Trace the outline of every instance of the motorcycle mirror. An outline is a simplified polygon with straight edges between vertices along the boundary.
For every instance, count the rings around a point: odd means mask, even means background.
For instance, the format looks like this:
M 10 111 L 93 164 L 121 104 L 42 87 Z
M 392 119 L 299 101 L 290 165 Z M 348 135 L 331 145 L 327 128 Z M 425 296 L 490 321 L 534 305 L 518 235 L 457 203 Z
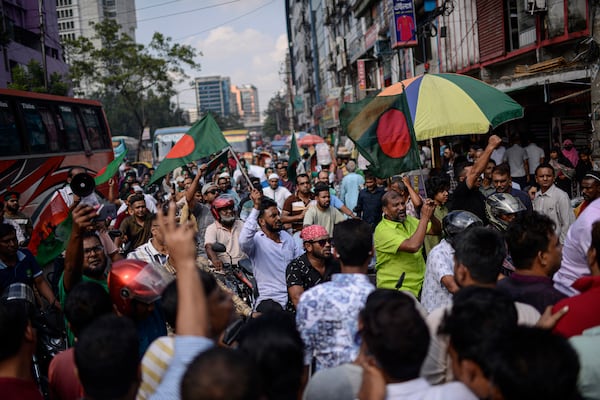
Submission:
M 222 243 L 216 242 L 211 245 L 211 247 L 214 252 L 221 253 L 226 252 L 226 246 Z

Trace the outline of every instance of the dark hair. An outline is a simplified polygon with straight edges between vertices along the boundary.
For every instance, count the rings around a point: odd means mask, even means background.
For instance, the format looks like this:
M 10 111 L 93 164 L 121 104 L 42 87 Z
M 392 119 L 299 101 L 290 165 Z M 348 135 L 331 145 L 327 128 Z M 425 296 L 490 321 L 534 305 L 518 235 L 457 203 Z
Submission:
M 176 329 L 177 301 L 177 290 L 176 281 L 174 280 L 170 283 L 169 283 L 162 293 L 160 305 L 167 323 L 174 329 Z M 198 270 L 204 290 L 205 295 L 208 296 L 217 288 L 217 282 L 213 275 L 202 270 Z
M 450 186 L 450 182 L 446 179 L 440 176 L 435 175 L 429 178 L 425 183 L 427 194 L 431 199 L 438 193 L 449 190 Z
M 34 306 L 26 300 L 7 300 L 3 299 L 0 303 L 0 361 L 3 361 L 16 355 L 21 348 L 28 323 L 32 322 L 34 310 Z
M 304 364 L 303 355 L 303 343 L 292 315 L 287 313 L 277 312 L 264 314 L 257 318 L 249 321 L 240 333 L 239 340 L 239 349 L 248 354 L 254 363 L 259 377 L 258 381 L 260 389 L 262 395 L 269 399 L 296 399 L 301 389 Z
M 580 366 L 578 355 L 565 338 L 543 329 L 522 326 L 516 328 L 509 336 L 499 343 L 492 357 L 492 364 L 491 379 L 505 399 L 533 399 L 556 400 L 578 399 L 577 382 Z
M 16 230 L 13 225 L 6 223 L 0 223 L 0 237 L 4 237 L 12 233 L 16 233 Z
M 309 179 L 309 183 L 310 181 L 310 177 L 305 173 L 301 173 L 296 176 L 296 180 L 295 181 L 297 185 L 298 183 L 299 178 L 304 178 Z
M 429 330 L 425 322 L 415 307 L 415 300 L 405 294 L 395 290 L 383 289 L 377 289 L 368 296 L 365 307 L 359 314 L 363 325 L 362 336 L 368 350 L 375 358 L 385 373 L 395 380 L 400 380 L 404 381 L 417 378 L 428 351 L 430 339 Z
M 318 196 L 320 192 L 325 192 L 329 193 L 329 185 L 328 185 L 323 182 L 319 182 L 315 184 L 313 190 L 315 195 Z
M 102 242 L 98 234 L 94 231 L 84 231 L 81 236 L 82 236 L 82 239 L 90 238 L 94 238 L 97 239 L 102 245 Z
M 139 342 L 136 329 L 133 323 L 129 318 L 108 314 L 98 318 L 82 331 L 75 345 L 75 362 L 79 373 L 79 377 L 86 395 L 97 400 L 122 398 L 130 389 L 132 385 L 138 380 Z
M 74 286 L 67 297 L 65 303 L 65 316 L 70 325 L 71 330 L 75 336 L 79 335 L 81 331 L 97 318 L 105 314 L 111 313 L 113 310 L 112 302 L 109 295 L 101 285 L 95 282 L 87 281 L 81 281 Z
M 506 255 L 505 242 L 500 233 L 495 230 L 484 227 L 473 227 L 460 233 L 453 241 L 456 262 L 465 266 L 474 280 L 482 284 L 492 284 L 496 282 Z
M 259 210 L 258 218 L 264 217 L 263 216 L 265 211 L 270 208 L 273 207 L 277 207 L 277 203 L 272 199 L 265 196 L 261 197 L 261 202 Z
M 548 163 L 545 162 L 538 165 L 535 170 L 535 175 L 537 175 L 538 170 L 542 168 L 547 168 L 551 170 L 554 177 L 555 175 L 555 171 L 553 167 Z
M 517 312 L 513 300 L 507 295 L 493 288 L 477 286 L 469 286 L 459 290 L 454 296 L 451 310 L 446 313 L 439 328 L 439 334 L 449 335 L 450 342 L 457 354 L 459 360 L 471 360 L 478 364 L 486 377 L 490 377 L 489 355 L 492 349 L 502 340 L 506 340 L 505 335 L 516 328 L 518 319 Z
M 131 206 L 136 202 L 142 201 L 146 202 L 145 201 L 144 195 L 140 193 L 138 193 L 131 195 L 129 198 L 129 205 Z
M 466 167 L 468 167 L 474 165 L 474 163 L 472 162 L 466 161 L 458 162 L 456 158 L 455 160 L 454 167 L 454 176 L 456 180 L 462 175 Z
M 394 200 L 398 198 L 404 198 L 406 197 L 399 193 L 394 190 L 388 190 L 382 197 L 382 207 L 387 207 L 390 202 L 390 201 Z
M 508 163 L 502 163 L 500 164 L 495 166 L 492 171 L 492 174 L 506 175 L 509 177 L 511 176 L 510 169 L 510 167 Z
M 199 354 L 189 365 L 181 381 L 181 399 L 186 400 L 250 400 L 259 398 L 256 373 L 256 369 L 246 353 L 233 349 L 216 347 Z
M 591 240 L 590 247 L 594 248 L 596 251 L 596 260 L 600 260 L 600 221 L 596 221 L 592 226 L 591 233 Z
M 533 261 L 539 252 L 545 252 L 548 248 L 551 238 L 555 231 L 555 223 L 547 216 L 534 211 L 525 215 L 509 224 L 506 234 L 506 239 L 509 251 L 516 269 L 522 269 L 526 270 L 532 267 Z
M 336 253 L 340 256 L 340 261 L 345 265 L 352 266 L 363 265 L 369 258 L 373 249 L 373 235 L 371 226 L 366 221 L 355 219 L 348 219 L 334 225 L 333 232 L 333 240 L 335 244 Z

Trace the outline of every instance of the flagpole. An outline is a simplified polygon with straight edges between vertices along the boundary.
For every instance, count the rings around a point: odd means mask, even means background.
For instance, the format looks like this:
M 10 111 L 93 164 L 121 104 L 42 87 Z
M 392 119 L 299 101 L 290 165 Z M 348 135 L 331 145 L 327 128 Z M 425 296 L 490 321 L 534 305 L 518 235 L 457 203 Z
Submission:
M 246 180 L 250 188 L 253 188 L 252 183 L 248 175 L 245 170 L 241 167 L 241 164 L 235 152 L 232 148 L 233 147 L 229 146 L 229 149 L 231 153 L 236 161 L 238 168 L 239 166 L 240 171 Z

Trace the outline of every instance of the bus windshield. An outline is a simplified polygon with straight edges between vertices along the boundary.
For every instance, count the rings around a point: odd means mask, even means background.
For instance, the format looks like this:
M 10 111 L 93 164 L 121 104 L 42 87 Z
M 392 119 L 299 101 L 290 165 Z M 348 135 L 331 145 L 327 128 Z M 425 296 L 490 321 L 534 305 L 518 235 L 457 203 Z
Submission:
M 6 89 L 0 89 L 0 177 L 0 195 L 10 190 L 21 193 L 20 202 L 24 213 L 30 216 L 35 224 L 38 217 L 55 191 L 65 184 L 69 169 L 75 166 L 81 166 L 93 175 L 113 160 L 113 154 L 110 133 L 105 114 L 99 102 L 87 100 Z
M 180 126 L 174 127 L 160 128 L 155 131 L 153 139 L 153 163 L 156 167 L 161 162 L 172 148 L 190 128 L 190 126 Z

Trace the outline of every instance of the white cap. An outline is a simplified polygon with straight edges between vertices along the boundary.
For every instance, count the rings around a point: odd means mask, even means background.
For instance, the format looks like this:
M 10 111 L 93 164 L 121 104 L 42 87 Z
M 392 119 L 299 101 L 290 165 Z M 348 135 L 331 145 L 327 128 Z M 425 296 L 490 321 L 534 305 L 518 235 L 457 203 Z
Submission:
M 222 178 L 230 178 L 230 177 L 229 173 L 225 172 L 221 173 L 218 177 L 219 179 Z
M 273 179 L 275 179 L 279 180 L 279 176 L 277 174 L 273 173 L 269 175 L 268 179 L 269 181 Z

